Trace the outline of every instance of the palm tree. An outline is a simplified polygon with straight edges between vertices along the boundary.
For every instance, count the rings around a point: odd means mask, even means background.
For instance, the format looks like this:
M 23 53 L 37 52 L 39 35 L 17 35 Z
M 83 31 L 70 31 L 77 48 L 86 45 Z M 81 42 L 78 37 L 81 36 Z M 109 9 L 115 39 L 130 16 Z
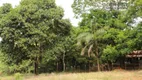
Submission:
M 86 32 L 84 32 L 80 34 L 79 35 L 77 39 L 78 39 L 78 45 L 82 45 L 82 48 L 81 55 L 84 55 L 86 52 L 87 49 L 88 57 L 90 57 L 91 56 L 96 58 L 97 62 L 96 60 L 97 64 L 98 71 L 100 71 L 100 57 L 102 53 L 100 52 L 99 51 L 99 47 L 100 49 L 99 44 L 97 37 L 99 35 L 99 36 L 104 33 L 103 30 L 101 34 L 100 32 L 101 30 L 98 31 L 94 33 Z M 97 33 L 98 35 L 96 35 Z
M 105 24 L 104 24 L 107 18 L 106 19 L 107 15 L 105 14 L 108 14 L 104 11 L 100 10 L 96 10 L 94 11 L 90 11 L 90 13 L 83 16 L 83 19 L 81 23 L 80 24 L 81 28 L 85 28 L 83 32 L 79 34 L 77 38 L 78 42 L 78 45 L 82 45 L 82 48 L 81 55 L 84 55 L 86 52 L 87 49 L 88 57 L 90 57 L 91 56 L 96 58 L 96 60 L 98 71 L 102 70 L 100 68 L 100 58 L 102 54 L 101 50 L 102 46 L 101 43 L 103 39 L 103 37 L 106 31 L 104 30 L 106 29 Z

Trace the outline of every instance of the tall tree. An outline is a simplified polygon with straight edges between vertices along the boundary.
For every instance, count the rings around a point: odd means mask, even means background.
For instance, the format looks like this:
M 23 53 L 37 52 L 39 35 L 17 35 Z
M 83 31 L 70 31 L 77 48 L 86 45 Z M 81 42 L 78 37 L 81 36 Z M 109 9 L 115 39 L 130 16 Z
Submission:
M 12 58 L 10 59 L 14 59 L 17 61 L 14 63 L 19 64 L 20 62 L 20 61 L 28 59 L 32 60 L 34 63 L 34 70 L 35 74 L 38 74 L 38 67 L 40 63 L 40 60 L 42 60 L 42 56 L 44 56 L 44 54 L 43 54 L 47 48 L 54 44 L 55 39 L 61 36 L 63 36 L 68 35 L 71 27 L 71 25 L 69 21 L 62 19 L 63 15 L 63 9 L 57 6 L 56 7 L 55 0 L 24 0 L 20 2 L 20 5 L 15 8 L 0 21 L 0 27 L 1 33 L 0 33 L 3 40 L 2 39 L 2 44 L 5 49 L 6 53 Z
M 107 24 L 107 20 L 111 17 L 108 16 L 110 16 L 108 11 L 100 10 L 91 10 L 89 14 L 85 14 L 81 23 L 80 24 L 81 28 L 85 28 L 86 26 L 86 31 L 83 31 L 78 37 L 79 41 L 83 46 L 83 48 L 81 54 L 84 54 L 87 48 L 89 50 L 87 51 L 89 56 L 93 53 L 94 57 L 95 56 L 97 64 L 98 70 L 99 72 L 100 70 L 100 58 L 102 54 L 102 50 L 104 46 L 105 45 L 102 45 L 104 42 L 103 38 L 106 32 L 105 30 L 108 28 L 106 24 Z

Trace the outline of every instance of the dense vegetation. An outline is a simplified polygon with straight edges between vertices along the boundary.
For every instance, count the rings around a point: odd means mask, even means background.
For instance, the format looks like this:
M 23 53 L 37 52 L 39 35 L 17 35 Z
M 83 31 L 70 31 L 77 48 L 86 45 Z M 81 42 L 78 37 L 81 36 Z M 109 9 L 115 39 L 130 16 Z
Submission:
M 127 54 L 134 50 L 142 50 L 142 23 L 135 22 L 136 18 L 142 17 L 142 0 L 134 0 L 136 1 L 130 0 L 92 0 L 86 1 L 88 0 L 74 0 L 72 7 L 74 11 L 76 18 L 82 18 L 82 21 L 80 22 L 78 27 L 73 27 L 68 19 L 63 19 L 64 14 L 63 13 L 63 9 L 55 4 L 55 0 L 22 0 L 19 6 L 12 8 L 11 4 L 7 3 L 0 7 L 0 36 L 2 40 L 0 43 L 0 69 L 2 73 L 6 73 L 10 74 L 18 72 L 23 73 L 36 73 L 34 74 L 50 72 L 67 71 L 79 71 L 77 70 L 86 71 L 90 71 L 96 65 L 99 72 L 103 64 L 115 62 L 118 58 Z

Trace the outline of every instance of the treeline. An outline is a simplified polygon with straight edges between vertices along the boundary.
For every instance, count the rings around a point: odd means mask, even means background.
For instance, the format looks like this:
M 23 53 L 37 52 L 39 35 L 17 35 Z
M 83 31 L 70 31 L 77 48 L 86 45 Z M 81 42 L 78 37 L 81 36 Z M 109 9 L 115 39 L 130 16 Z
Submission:
M 119 0 L 115 1 L 109 0 L 105 1 L 99 0 L 92 0 L 88 2 L 87 0 L 74 0 L 72 7 L 76 17 L 78 18 L 82 18 L 82 21 L 80 22 L 78 27 L 73 27 L 68 19 L 63 19 L 64 14 L 63 9 L 55 4 L 55 0 L 22 0 L 19 5 L 12 9 L 12 5 L 7 3 L 0 7 L 0 36 L 2 40 L 0 43 L 0 72 L 10 74 L 18 72 L 23 73 L 34 73 L 36 74 L 41 73 L 52 72 L 71 71 L 69 72 L 78 71 L 90 71 L 95 69 L 99 71 L 103 70 L 103 65 L 115 62 L 120 57 L 122 57 L 134 50 L 141 50 L 142 48 L 141 43 L 142 45 L 142 23 L 134 20 L 141 17 L 142 17 L 142 9 L 141 11 L 142 4 L 141 0 L 130 1 L 128 0 Z

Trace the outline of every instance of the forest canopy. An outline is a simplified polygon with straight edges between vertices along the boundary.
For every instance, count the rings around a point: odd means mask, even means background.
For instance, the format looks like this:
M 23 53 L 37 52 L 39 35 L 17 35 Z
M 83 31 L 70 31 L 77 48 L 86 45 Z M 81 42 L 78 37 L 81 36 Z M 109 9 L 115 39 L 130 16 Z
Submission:
M 8 3 L 3 4 L 0 8 L 0 35 L 1 39 L 0 46 L 0 64 L 0 69 L 2 73 L 12 74 L 17 72 L 24 73 L 36 73 L 34 74 L 51 72 L 70 71 L 89 71 L 96 66 L 98 71 L 101 71 L 104 64 L 108 64 L 116 62 L 118 58 L 123 57 L 129 53 L 136 50 L 142 50 L 142 22 L 135 22 L 135 18 L 142 18 L 142 0 L 74 0 L 72 7 L 76 18 L 82 18 L 77 28 L 73 26 L 68 19 L 63 19 L 64 14 L 64 10 L 60 7 L 56 5 L 55 0 L 22 0 L 19 5 L 14 8 Z M 139 25 L 132 25 L 137 23 Z

